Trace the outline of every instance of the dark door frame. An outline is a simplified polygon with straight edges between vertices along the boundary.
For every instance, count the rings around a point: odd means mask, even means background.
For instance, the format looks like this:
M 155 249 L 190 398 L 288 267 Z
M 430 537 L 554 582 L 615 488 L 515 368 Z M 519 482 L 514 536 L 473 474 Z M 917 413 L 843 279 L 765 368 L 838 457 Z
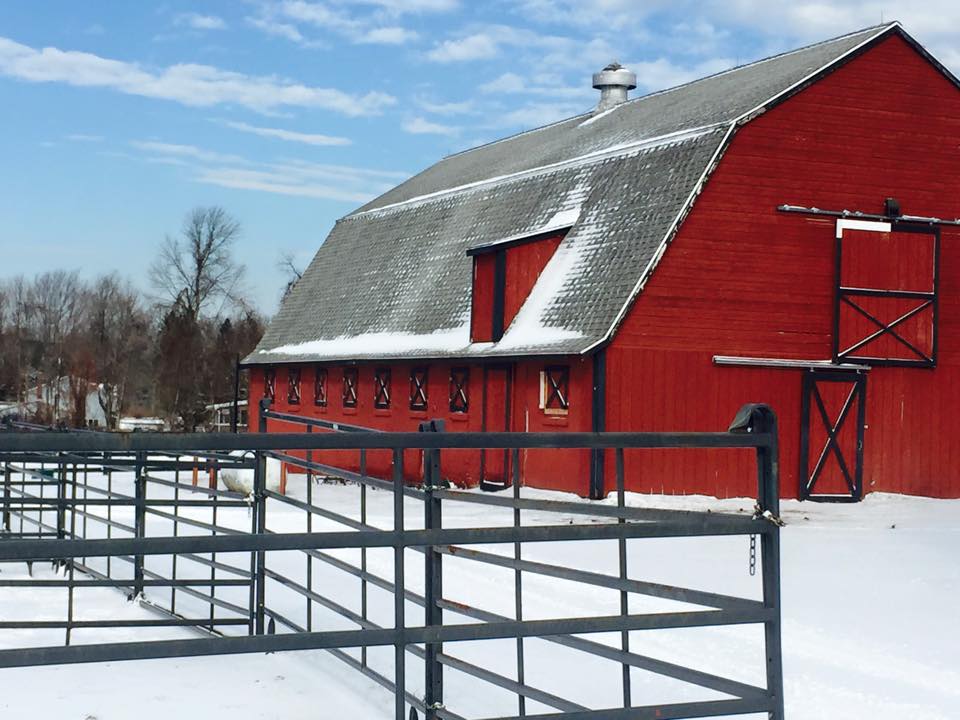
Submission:
M 863 457 L 867 378 L 865 373 L 857 372 L 825 370 L 811 370 L 803 374 L 801 394 L 799 473 L 799 499 L 826 502 L 857 502 L 863 498 Z M 849 494 L 816 494 L 816 484 L 831 453 L 835 458 L 849 490 Z M 843 382 L 852 386 L 837 418 L 831 418 L 828 414 L 817 384 L 826 382 Z M 850 419 L 856 405 L 856 446 L 852 472 L 839 442 L 839 434 Z M 814 467 L 810 469 L 810 427 L 814 416 L 827 432 L 827 440 Z

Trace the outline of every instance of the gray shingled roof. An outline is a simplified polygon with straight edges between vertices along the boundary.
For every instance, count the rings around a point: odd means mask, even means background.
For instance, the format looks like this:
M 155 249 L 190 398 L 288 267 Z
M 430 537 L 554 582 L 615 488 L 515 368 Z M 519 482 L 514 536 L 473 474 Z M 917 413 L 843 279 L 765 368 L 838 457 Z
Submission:
M 448 157 L 338 221 L 246 363 L 417 357 L 507 356 L 581 353 L 607 338 L 652 268 L 736 124 L 837 61 L 853 49 L 899 26 L 892 24 L 861 31 L 634 100 L 594 117 L 590 113 Z M 513 323 L 499 343 L 468 343 L 472 263 L 465 253 L 470 246 L 534 232 L 570 215 L 577 218 Z

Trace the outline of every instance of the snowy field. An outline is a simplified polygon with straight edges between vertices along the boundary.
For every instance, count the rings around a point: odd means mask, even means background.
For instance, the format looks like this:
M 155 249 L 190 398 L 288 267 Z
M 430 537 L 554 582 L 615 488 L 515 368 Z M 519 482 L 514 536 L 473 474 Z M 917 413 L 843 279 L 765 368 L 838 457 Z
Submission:
M 857 506 L 784 502 L 782 542 L 784 671 L 788 720 L 839 718 L 954 720 L 960 716 L 960 502 L 874 494 Z M 393 717 L 392 695 L 324 651 L 305 652 L 1 670 L 0 716 L 4 718 L 56 718 L 90 720 L 194 718 L 213 720 L 261 718 Z M 758 598 L 761 578 L 749 576 L 747 537 L 628 541 L 630 577 Z M 758 626 L 631 632 L 632 650 L 754 684 L 763 685 L 762 627 Z M 527 683 L 589 707 L 615 707 L 620 701 L 620 665 L 538 639 L 526 640 Z M 524 610 L 527 619 L 618 613 L 618 592 L 524 573 Z M 448 556 L 444 560 L 445 597 L 505 615 L 513 613 L 513 571 Z M 515 696 L 447 668 L 446 707 L 468 718 L 517 714 Z M 616 541 L 525 545 L 524 558 L 617 574 Z M 63 589 L 0 589 L 0 619 L 64 619 Z M 722 695 L 633 669 L 633 702 L 640 704 L 718 698 Z M 77 618 L 150 618 L 152 614 L 110 588 L 77 590 Z M 512 677 L 516 671 L 513 640 L 445 645 L 446 652 Z M 749 513 L 753 501 L 628 495 L 631 505 Z M 445 527 L 510 525 L 511 511 L 445 501 Z M 353 609 L 359 610 L 359 581 L 314 561 L 314 588 Z M 190 632 L 178 629 L 75 630 L 73 643 L 190 637 Z M 314 485 L 314 503 L 358 518 L 358 490 L 355 486 Z M 0 630 L 0 648 L 61 644 L 63 630 Z M 269 585 L 266 605 L 299 623 L 305 622 L 306 600 L 278 584 Z M 270 500 L 267 515 L 270 530 L 294 532 L 306 529 L 303 511 Z M 269 553 L 267 566 L 304 583 L 307 562 L 300 552 Z M 390 528 L 393 500 L 387 492 L 369 491 L 369 522 Z M 392 595 L 370 587 L 370 619 L 388 627 L 392 621 Z M 631 612 L 690 609 L 694 606 L 633 595 Z M 313 629 L 353 629 L 355 625 L 313 605 Z M 406 583 L 409 589 L 422 592 L 422 555 L 408 551 Z M 391 580 L 392 550 L 369 551 L 369 569 Z M 392 678 L 392 648 L 370 649 L 370 666 Z M 422 662 L 408 653 L 408 691 L 422 695 Z M 219 523 L 246 530 L 250 522 L 244 509 L 220 510 Z M 524 511 L 524 523 L 583 522 L 582 518 Z M 423 513 L 419 500 L 406 500 L 408 527 L 416 527 Z M 177 594 L 178 612 L 205 613 L 205 607 Z M 245 605 L 244 588 L 222 588 L 217 595 Z M 149 535 L 170 534 L 170 523 L 154 517 L 149 523 Z M 0 577 L 24 577 L 24 566 L 2 565 Z M 150 558 L 146 567 L 166 573 L 170 559 Z M 526 496 L 571 500 L 570 495 L 524 490 Z M 408 623 L 420 624 L 423 609 L 408 603 Z M 343 529 L 331 522 L 314 519 L 314 531 Z M 169 602 L 169 591 L 148 589 L 146 597 Z M 330 553 L 358 564 L 358 550 Z M 616 646 L 618 635 L 592 635 L 593 639 Z M 551 708 L 528 701 L 529 713 L 549 712 Z M 113 518 L 129 522 L 129 508 L 117 508 Z M 302 479 L 291 480 L 294 495 L 303 498 Z M 34 577 L 53 577 L 48 567 L 37 566 Z M 209 520 L 208 510 L 193 509 L 185 513 Z M 508 554 L 507 546 L 485 546 L 483 550 Z M 126 492 L 124 477 L 115 476 L 115 489 Z M 447 622 L 470 621 L 446 612 Z M 242 557 L 217 559 L 243 566 Z M 150 497 L 165 496 L 154 486 Z M 181 534 L 199 531 L 181 526 Z

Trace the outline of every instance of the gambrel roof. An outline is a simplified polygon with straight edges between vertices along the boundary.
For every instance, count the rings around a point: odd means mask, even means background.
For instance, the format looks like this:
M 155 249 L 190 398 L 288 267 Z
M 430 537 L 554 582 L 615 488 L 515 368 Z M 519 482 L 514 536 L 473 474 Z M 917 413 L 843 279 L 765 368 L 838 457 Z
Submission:
M 445 158 L 338 221 L 271 324 L 247 364 L 331 360 L 511 356 L 585 353 L 609 339 L 653 269 L 737 127 L 797 91 L 889 33 L 903 33 L 897 23 L 873 27 L 620 104 L 600 114 L 588 113 Z M 521 309 L 498 343 L 470 343 L 472 261 L 465 253 L 470 247 L 557 226 L 559 219 L 575 220 Z

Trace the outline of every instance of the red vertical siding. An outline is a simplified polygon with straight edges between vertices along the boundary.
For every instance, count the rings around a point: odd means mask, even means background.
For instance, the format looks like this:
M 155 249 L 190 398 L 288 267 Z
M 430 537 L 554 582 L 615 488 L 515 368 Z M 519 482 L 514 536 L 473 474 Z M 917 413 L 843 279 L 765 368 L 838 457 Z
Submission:
M 960 216 L 960 92 L 898 36 L 893 36 L 740 130 L 608 350 L 608 429 L 723 430 L 743 402 L 768 401 L 780 416 L 782 493 L 793 497 L 797 487 L 801 371 L 714 366 L 712 355 L 829 359 L 831 354 L 834 222 L 776 212 L 779 203 L 881 212 L 884 197 L 898 198 L 906 214 L 946 217 Z M 877 367 L 868 373 L 864 489 L 960 497 L 960 449 L 955 441 L 960 393 L 960 232 L 945 227 L 942 246 L 938 368 L 933 370 Z M 668 452 L 628 458 L 628 485 L 637 490 L 752 496 L 756 490 L 750 453 Z M 917 251 L 910 261 L 922 262 L 926 251 Z
M 564 235 L 560 234 L 535 241 L 523 243 L 508 249 L 506 255 L 506 275 L 504 305 L 504 328 L 508 328 L 510 324 L 527 298 L 545 266 L 562 240 Z

